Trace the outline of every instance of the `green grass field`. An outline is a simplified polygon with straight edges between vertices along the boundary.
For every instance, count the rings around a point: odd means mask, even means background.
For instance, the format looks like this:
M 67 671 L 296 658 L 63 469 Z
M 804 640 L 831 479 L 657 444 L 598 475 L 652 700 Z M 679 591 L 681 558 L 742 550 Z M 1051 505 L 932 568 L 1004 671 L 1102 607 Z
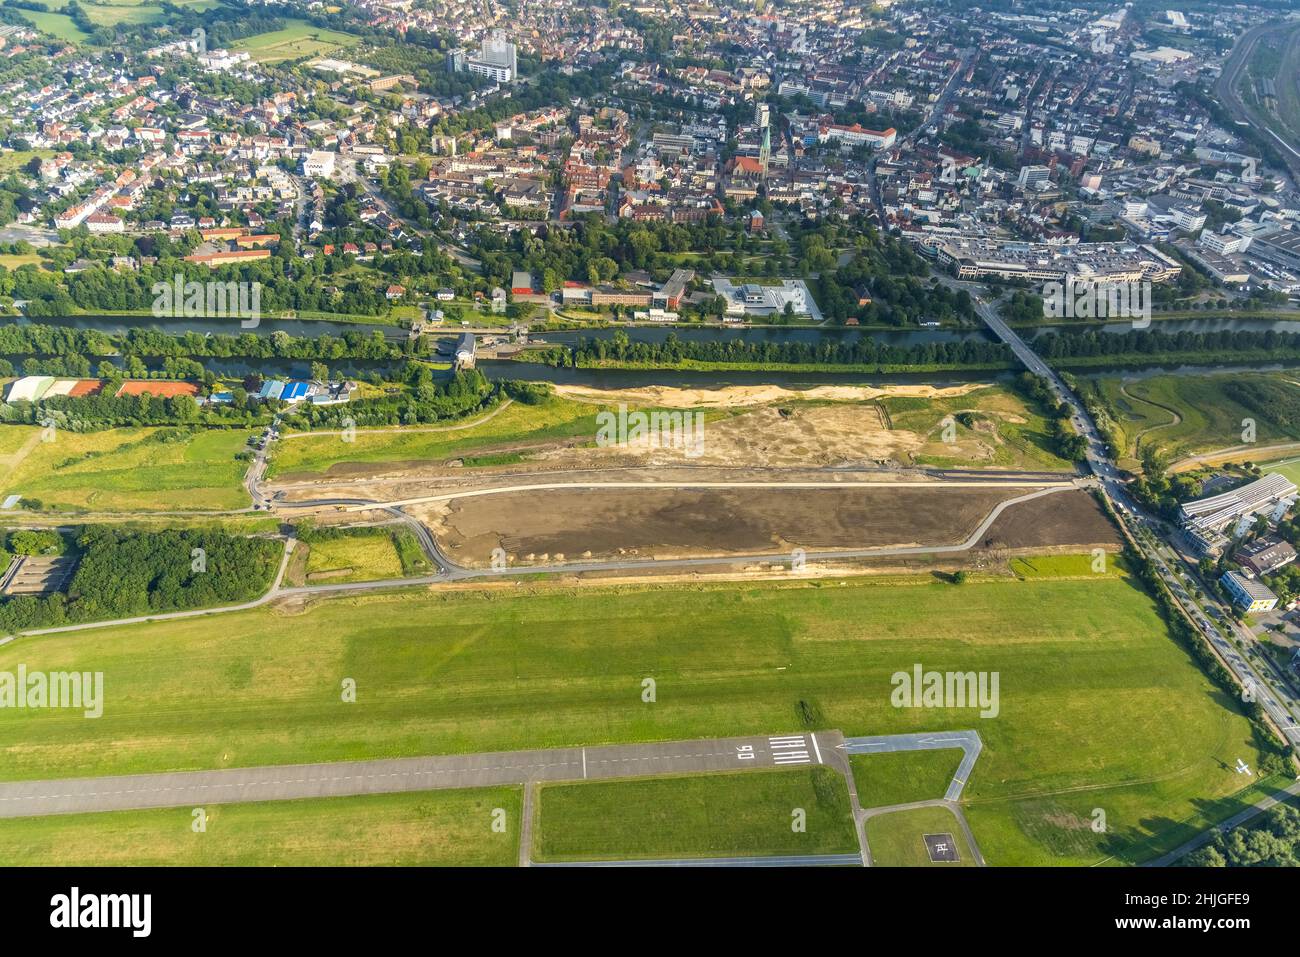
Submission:
M 66 14 L 30 10 L 10 7 L 21 16 L 29 21 L 36 29 L 53 37 L 76 44 L 84 42 L 90 35 L 82 31 Z
M 1030 409 L 1021 397 L 1000 385 L 990 385 L 962 396 L 937 398 L 888 397 L 881 400 L 895 429 L 914 431 L 925 437 L 926 443 L 914 457 L 918 464 L 940 467 L 971 467 L 975 466 L 1069 471 L 1073 466 L 1055 454 L 1049 423 L 1043 416 Z M 952 444 L 943 440 L 944 419 L 954 416 Z M 969 412 L 974 416 L 969 426 L 955 417 Z
M 962 751 L 953 749 L 924 751 L 894 752 L 865 755 L 851 755 L 849 759 L 860 804 L 864 808 L 881 807 L 943 797 L 961 760 Z
M 965 792 L 984 852 L 994 864 L 1094 863 L 1140 844 L 1146 854 L 1189 838 L 1197 810 L 1240 790 L 1234 760 L 1258 761 L 1252 730 L 1232 697 L 1217 690 L 1166 633 L 1149 598 L 1127 578 L 1107 574 L 1093 579 L 972 581 L 959 588 L 932 579 L 703 584 L 691 586 L 565 586 L 545 583 L 502 590 L 404 591 L 316 601 L 205 618 L 48 636 L 0 646 L 0 670 L 96 670 L 105 672 L 105 716 L 93 721 L 52 710 L 37 713 L 0 710 L 0 767 L 10 780 L 757 734 L 835 727 L 850 735 L 978 728 L 986 745 Z M 891 706 L 891 675 L 916 663 L 938 670 L 998 671 L 1001 714 L 985 721 L 972 709 L 911 709 Z M 1107 807 L 1108 833 L 1074 830 L 1069 815 Z M 657 702 L 641 702 L 642 680 L 657 679 Z M 356 681 L 357 702 L 341 701 L 341 682 Z
M 1242 444 L 1243 419 L 1250 418 L 1256 421 L 1256 441 L 1263 444 L 1297 438 L 1283 426 L 1229 398 L 1222 389 L 1236 375 L 1211 375 L 1161 375 L 1140 379 L 1100 378 L 1096 381 L 1109 406 L 1115 411 L 1124 439 L 1124 464 L 1130 465 L 1137 460 L 1139 446 L 1153 445 L 1174 459 L 1193 454 Z M 1289 377 L 1278 376 L 1279 381 L 1291 382 Z
M 87 2 L 84 7 L 90 20 L 100 26 L 114 26 L 120 24 L 130 24 L 149 23 L 161 20 L 163 16 L 163 11 L 161 6 L 144 2 L 124 2 L 124 0 L 100 0 L 100 2 Z
M 1024 556 L 1011 559 L 1009 566 L 1013 574 L 1022 579 L 1039 578 L 1093 578 L 1099 576 L 1122 576 L 1125 572 L 1124 559 L 1119 555 L 1108 553 L 1101 557 L 1091 554 L 1072 554 Z
M 390 529 L 376 529 L 365 534 L 354 534 L 334 539 L 310 541 L 306 567 L 307 582 L 312 583 L 333 583 L 382 580 L 402 577 L 405 571 Z
M 575 436 L 595 437 L 597 405 L 553 397 L 537 406 L 514 402 L 487 421 L 469 428 L 449 428 L 445 431 L 357 433 L 353 442 L 344 442 L 339 435 L 310 435 L 283 439 L 274 446 L 269 469 L 270 476 L 323 472 L 337 464 L 451 459 L 506 443 L 541 442 Z
M 826 768 L 817 768 L 545 786 L 540 789 L 534 836 L 534 861 L 556 861 L 852 853 L 858 849 L 845 786 L 841 775 Z M 802 810 L 802 832 L 794 831 L 796 809 Z
M 248 497 L 241 484 L 247 465 L 235 456 L 246 448 L 248 430 L 198 430 L 179 441 L 148 441 L 159 429 L 124 428 L 91 433 L 56 432 L 52 442 L 36 442 L 18 464 L 0 475 L 0 495 L 16 494 L 64 509 L 106 511 L 190 509 L 234 509 L 248 506 Z M 0 426 L 0 457 L 18 454 L 41 430 L 36 426 Z
M 1262 471 L 1266 473 L 1278 473 L 1283 475 L 1291 481 L 1300 485 L 1300 459 L 1292 456 L 1272 463 L 1261 464 Z
M 359 38 L 350 34 L 319 28 L 306 21 L 286 19 L 287 26 L 283 29 L 242 38 L 231 45 L 233 50 L 246 50 L 256 62 L 272 64 L 312 56 L 322 55 L 356 43 Z
M 26 166 L 34 157 L 47 158 L 54 155 L 55 151 L 50 149 L 37 149 L 35 150 L 7 150 L 0 153 L 0 174 L 7 175 Z
M 452 790 L 206 806 L 206 830 L 195 833 L 192 807 L 0 820 L 0 858 L 7 866 L 253 866 L 515 866 L 520 834 L 521 792 L 517 787 L 474 790 Z M 505 831 L 493 830 L 494 810 L 504 810 Z
M 976 866 L 971 851 L 955 816 L 948 808 L 936 806 L 892 812 L 868 819 L 866 826 L 866 835 L 874 866 L 895 867 L 965 867 Z M 924 841 L 925 834 L 950 834 L 957 845 L 959 858 L 958 862 L 932 863 Z

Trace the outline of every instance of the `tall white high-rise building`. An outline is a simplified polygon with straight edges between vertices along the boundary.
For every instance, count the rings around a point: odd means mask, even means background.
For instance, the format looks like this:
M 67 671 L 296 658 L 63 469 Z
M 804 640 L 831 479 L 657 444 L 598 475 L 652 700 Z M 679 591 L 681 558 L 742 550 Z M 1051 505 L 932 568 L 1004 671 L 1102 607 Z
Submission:
M 509 83 L 517 77 L 517 48 L 504 31 L 494 31 L 490 36 L 484 39 L 479 56 L 466 59 L 466 66 L 471 71 L 503 83 Z

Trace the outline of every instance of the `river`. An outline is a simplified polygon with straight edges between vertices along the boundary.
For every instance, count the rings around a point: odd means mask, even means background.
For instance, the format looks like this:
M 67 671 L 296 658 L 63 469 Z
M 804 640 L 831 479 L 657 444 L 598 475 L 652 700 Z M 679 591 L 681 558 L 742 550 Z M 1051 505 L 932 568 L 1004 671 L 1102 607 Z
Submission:
M 792 386 L 855 382 L 927 383 L 980 381 L 995 375 L 986 371 L 876 374 L 831 371 L 779 372 L 745 371 L 609 370 L 558 368 L 538 363 L 480 359 L 479 368 L 491 381 L 510 378 L 611 388 L 659 384 L 698 387 L 773 383 Z M 819 328 L 768 326 L 707 326 L 683 325 L 612 327 L 541 333 L 532 342 L 571 346 L 583 338 L 609 340 L 621 329 L 633 341 L 660 343 L 672 334 L 685 341 L 727 341 L 820 343 L 868 335 L 890 345 L 904 347 L 935 342 L 992 341 L 992 334 L 985 328 L 914 328 L 903 330 L 864 330 L 840 327 Z M 120 334 L 135 326 L 177 335 L 193 331 L 233 334 L 249 331 L 261 336 L 283 331 L 296 337 L 341 336 L 347 331 L 382 332 L 389 338 L 405 339 L 406 331 L 398 327 L 319 320 L 266 320 L 253 330 L 243 330 L 237 321 L 94 315 L 12 320 L 24 325 L 32 322 Z M 1170 333 L 1232 330 L 1300 332 L 1300 320 L 1238 320 L 1208 316 L 1204 318 L 1155 321 L 1150 328 Z M 199 361 L 220 376 L 239 377 L 255 373 L 296 378 L 310 375 L 310 360 L 270 359 L 251 362 L 242 359 L 201 357 Z M 1284 365 L 1243 365 L 1189 366 L 1156 363 L 1121 369 L 1124 376 L 1146 376 L 1164 373 L 1189 374 L 1222 371 L 1274 371 Z M 1042 326 L 1019 330 L 1028 341 L 1053 331 L 1123 333 L 1131 330 L 1129 322 Z M 366 360 L 337 360 L 328 364 L 335 375 L 357 378 L 394 371 L 396 363 Z M 449 328 L 442 335 L 453 339 L 461 333 Z M 1106 370 L 1088 369 L 1077 374 L 1104 374 Z M 17 367 L 23 357 L 10 357 Z M 151 369 L 162 362 L 150 360 Z

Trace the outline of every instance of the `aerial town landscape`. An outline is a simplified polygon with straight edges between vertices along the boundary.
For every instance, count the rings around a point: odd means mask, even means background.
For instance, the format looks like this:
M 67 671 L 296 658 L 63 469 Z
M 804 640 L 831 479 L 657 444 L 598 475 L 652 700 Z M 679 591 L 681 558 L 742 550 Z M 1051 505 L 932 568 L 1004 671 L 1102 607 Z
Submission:
M 712 0 L 0 0 L 0 866 L 740 866 L 897 868 L 1300 867 L 1300 12 L 1287 0 L 1238 3 Z

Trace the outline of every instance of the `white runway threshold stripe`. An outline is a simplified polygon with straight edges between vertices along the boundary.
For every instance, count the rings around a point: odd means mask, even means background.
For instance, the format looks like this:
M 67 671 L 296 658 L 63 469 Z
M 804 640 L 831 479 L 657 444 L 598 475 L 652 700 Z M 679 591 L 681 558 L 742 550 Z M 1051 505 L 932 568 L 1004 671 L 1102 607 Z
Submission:
M 774 764 L 779 765 L 804 764 L 812 763 L 807 741 L 805 735 L 791 735 L 793 736 L 769 737 L 768 742 Z

